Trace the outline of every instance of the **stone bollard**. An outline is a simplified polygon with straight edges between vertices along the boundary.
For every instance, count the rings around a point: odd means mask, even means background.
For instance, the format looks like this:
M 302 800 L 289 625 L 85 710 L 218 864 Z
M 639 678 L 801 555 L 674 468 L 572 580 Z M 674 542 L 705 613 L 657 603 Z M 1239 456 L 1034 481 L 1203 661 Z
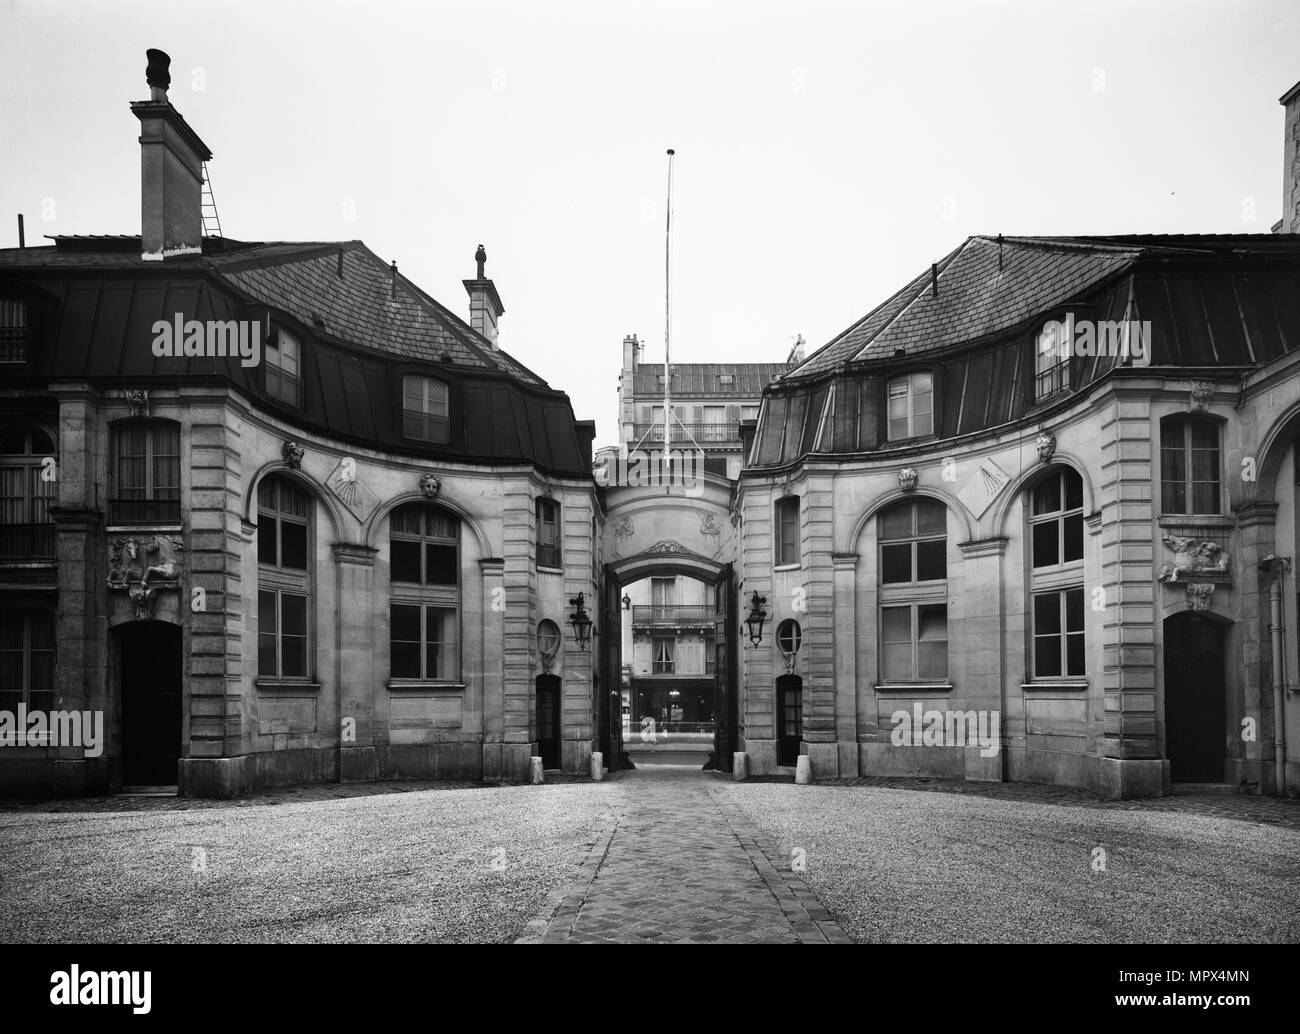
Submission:
M 601 781 L 603 778 L 603 754 L 600 752 L 593 752 L 591 756 L 591 764 L 590 768 L 592 781 Z
M 543 764 L 541 756 L 532 756 L 530 759 L 530 783 L 534 785 L 541 784 L 544 782 Z
M 800 755 L 797 759 L 795 779 L 796 784 L 809 784 L 812 780 L 812 773 L 810 759 L 809 755 Z
M 744 752 L 735 752 L 733 755 L 733 779 L 737 781 L 745 780 L 747 774 L 747 754 Z

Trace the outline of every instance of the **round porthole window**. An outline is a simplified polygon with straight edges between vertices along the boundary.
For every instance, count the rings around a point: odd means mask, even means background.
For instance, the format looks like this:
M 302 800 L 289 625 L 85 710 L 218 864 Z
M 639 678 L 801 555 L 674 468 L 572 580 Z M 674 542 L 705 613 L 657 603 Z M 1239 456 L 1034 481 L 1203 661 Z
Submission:
M 778 625 L 776 633 L 776 640 L 779 648 L 784 654 L 791 655 L 797 652 L 801 645 L 802 639 L 801 627 L 798 622 L 792 619 L 786 619 Z
M 537 639 L 538 647 L 543 656 L 549 658 L 554 656 L 560 644 L 561 634 L 558 625 L 550 619 L 544 619 L 537 625 Z

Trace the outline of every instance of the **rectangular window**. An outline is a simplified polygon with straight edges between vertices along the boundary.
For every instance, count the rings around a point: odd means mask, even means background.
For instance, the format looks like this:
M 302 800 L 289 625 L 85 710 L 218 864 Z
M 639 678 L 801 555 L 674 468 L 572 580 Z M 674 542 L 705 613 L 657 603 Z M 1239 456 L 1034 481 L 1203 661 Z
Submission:
M 881 608 L 880 630 L 882 678 L 887 682 L 942 681 L 948 676 L 947 653 L 948 642 L 946 604 L 914 604 Z
M 264 358 L 267 393 L 273 398 L 296 407 L 302 407 L 302 374 L 301 370 L 302 352 L 300 340 L 287 329 L 277 328 L 274 345 L 268 341 Z
M 1062 590 L 1035 593 L 1033 610 L 1034 676 L 1041 678 L 1084 675 L 1084 591 L 1081 586 Z
M 891 379 L 888 385 L 888 439 L 892 441 L 927 436 L 933 434 L 933 393 L 932 374 L 928 372 L 918 372 Z
M 1218 515 L 1221 507 L 1219 430 L 1217 425 L 1207 420 L 1166 419 L 1161 426 L 1161 504 L 1163 513 L 1183 515 Z
M 259 630 L 258 640 L 259 676 L 272 678 L 306 678 L 308 674 L 308 596 L 276 590 L 261 589 L 258 596 Z
M 756 405 L 743 405 L 741 408 L 741 420 L 750 420 L 757 419 L 760 408 Z
M 539 566 L 557 568 L 562 567 L 560 545 L 559 504 L 553 500 L 540 498 L 536 501 L 537 553 L 536 561 Z
M 28 327 L 28 315 L 26 302 L 18 299 L 0 298 L 0 363 L 24 363 L 27 357 Z
M 652 642 L 653 654 L 653 674 L 673 674 L 675 670 L 675 640 L 671 637 L 655 637 Z
M 775 505 L 775 562 L 776 566 L 800 564 L 801 560 L 800 548 L 799 501 L 798 497 L 787 497 L 777 501 Z
M 457 634 L 457 613 L 456 609 L 424 604 L 394 604 L 390 608 L 391 676 L 398 679 L 455 680 L 458 673 Z
M 21 702 L 30 710 L 52 711 L 54 707 L 55 617 L 53 612 L 45 609 L 0 609 L 0 709 L 13 714 Z
M 403 379 L 403 432 L 406 438 L 437 444 L 448 444 L 450 435 L 449 410 L 449 387 L 447 383 L 433 378 L 407 374 Z
M 1035 401 L 1040 401 L 1067 389 L 1070 384 L 1070 370 L 1069 361 L 1072 344 L 1066 337 L 1066 323 L 1053 323 L 1036 340 L 1035 369 Z
M 169 421 L 131 422 L 114 427 L 114 483 L 110 506 L 110 520 L 119 524 L 146 523 L 178 523 L 180 519 L 180 444 L 179 425 Z

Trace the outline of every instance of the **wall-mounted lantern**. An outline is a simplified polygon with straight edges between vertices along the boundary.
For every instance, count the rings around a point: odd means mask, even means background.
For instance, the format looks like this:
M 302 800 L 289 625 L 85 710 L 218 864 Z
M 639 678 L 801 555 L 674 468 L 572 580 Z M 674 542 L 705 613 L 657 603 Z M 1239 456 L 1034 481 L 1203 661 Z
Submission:
M 755 590 L 752 595 L 750 612 L 745 621 L 748 637 L 754 646 L 760 645 L 762 640 L 763 625 L 768 616 L 767 612 L 761 608 L 766 602 L 766 597 L 760 595 Z
M 585 609 L 585 594 L 581 592 L 577 596 L 570 599 L 569 604 L 575 608 L 568 617 L 568 623 L 572 626 L 574 633 L 574 641 L 581 650 L 587 650 L 591 642 L 593 622 Z
M 621 599 L 623 610 L 627 611 L 631 609 L 632 602 L 630 596 L 625 593 Z

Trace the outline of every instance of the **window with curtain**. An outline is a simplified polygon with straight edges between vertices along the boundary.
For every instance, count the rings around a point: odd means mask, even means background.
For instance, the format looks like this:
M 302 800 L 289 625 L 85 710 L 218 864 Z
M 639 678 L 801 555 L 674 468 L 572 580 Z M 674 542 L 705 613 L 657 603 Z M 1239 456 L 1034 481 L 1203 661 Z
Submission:
M 462 527 L 458 516 L 430 504 L 416 503 L 396 508 L 389 517 L 390 567 L 390 676 L 395 680 L 458 682 L 460 675 L 461 562 L 460 546 Z
M 313 505 L 311 498 L 302 488 L 284 476 L 272 476 L 263 480 L 258 489 L 258 553 L 259 677 L 271 679 L 309 679 L 314 668 L 312 625 L 313 601 L 312 525 Z
M 933 435 L 933 375 L 927 371 L 920 371 L 893 378 L 888 382 L 888 439 L 892 441 Z
M 675 670 L 675 641 L 673 637 L 655 637 L 652 642 L 653 654 L 653 674 L 673 674 Z
M 795 565 L 801 563 L 800 540 L 800 500 L 795 495 L 776 500 L 774 514 L 774 528 L 775 562 L 776 566 Z
M 1220 427 L 1212 420 L 1178 416 L 1161 420 L 1161 512 L 1167 515 L 1219 515 L 1221 511 Z
M 435 444 L 447 444 L 450 439 L 449 404 L 450 389 L 446 382 L 434 378 L 417 375 L 405 375 L 403 379 L 403 433 L 406 438 Z
M 264 351 L 264 364 L 267 392 L 272 398 L 295 407 L 303 406 L 302 389 L 302 343 L 296 334 L 280 326 L 276 331 L 274 343 L 268 342 Z
M 48 514 L 56 499 L 55 443 L 45 431 L 38 428 L 8 429 L 0 435 L 0 561 L 32 561 L 53 560 L 56 555 L 55 525 Z
M 0 298 L 0 363 L 22 363 L 26 361 L 29 330 L 28 308 L 25 300 L 13 298 Z
M 174 524 L 180 522 L 180 424 L 167 420 L 131 420 L 113 424 L 111 432 L 112 470 L 110 504 L 110 521 L 115 524 Z
M 535 509 L 537 544 L 536 562 L 539 567 L 562 568 L 560 541 L 560 504 L 552 499 L 537 498 Z
M 20 702 L 30 710 L 52 711 L 54 707 L 55 631 L 55 613 L 46 608 L 0 608 L 0 709 L 14 714 Z

